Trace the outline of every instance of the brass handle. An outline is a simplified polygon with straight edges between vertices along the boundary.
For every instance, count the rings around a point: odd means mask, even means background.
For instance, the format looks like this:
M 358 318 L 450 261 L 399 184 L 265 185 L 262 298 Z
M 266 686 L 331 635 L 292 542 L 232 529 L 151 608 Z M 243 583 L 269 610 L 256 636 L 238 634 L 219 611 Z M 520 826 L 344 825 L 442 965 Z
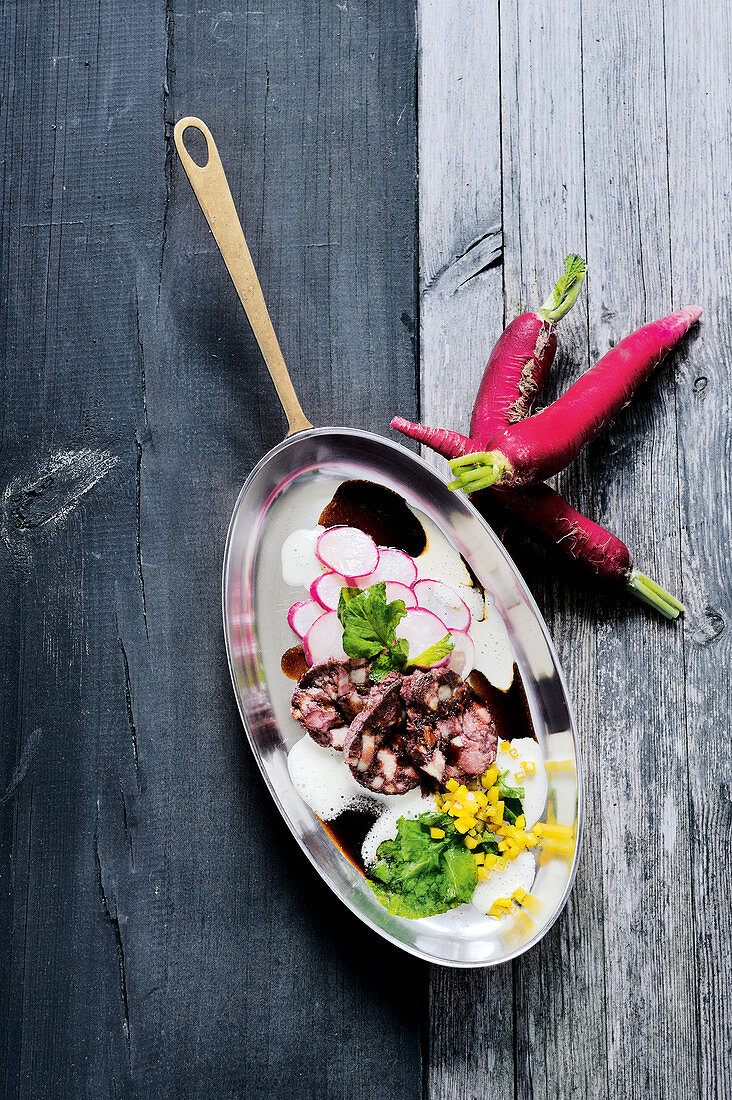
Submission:
M 178 120 L 174 130 L 175 143 L 184 168 L 224 260 L 263 356 L 289 424 L 288 435 L 312 427 L 303 412 L 293 386 L 266 306 L 263 294 L 243 232 L 214 139 L 205 123 L 193 116 Z M 206 139 L 208 156 L 205 166 L 198 166 L 186 149 L 182 138 L 188 128 L 198 129 Z

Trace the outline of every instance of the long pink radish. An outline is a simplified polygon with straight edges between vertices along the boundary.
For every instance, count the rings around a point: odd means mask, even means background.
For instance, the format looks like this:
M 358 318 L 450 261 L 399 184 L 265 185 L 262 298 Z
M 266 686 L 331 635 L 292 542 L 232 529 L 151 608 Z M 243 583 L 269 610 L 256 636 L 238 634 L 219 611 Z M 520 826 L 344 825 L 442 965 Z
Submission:
M 504 426 L 519 422 L 530 415 L 555 356 L 557 341 L 555 325 L 571 309 L 578 297 L 586 272 L 585 260 L 572 253 L 564 260 L 564 270 L 551 295 L 537 311 L 520 315 L 509 324 L 499 338 L 488 361 L 477 395 L 470 426 L 470 438 L 485 447 L 493 435 Z
M 428 427 L 411 422 L 402 417 L 396 416 L 390 421 L 390 426 L 405 436 L 427 446 L 448 460 L 482 450 L 483 444 L 479 444 L 459 433 L 445 429 Z
M 594 576 L 623 586 L 668 618 L 676 619 L 684 606 L 675 597 L 635 568 L 630 550 L 616 535 L 580 513 L 554 490 L 544 484 L 513 491 L 502 491 L 493 498 L 562 554 Z M 459 433 L 424 427 L 397 417 L 390 424 L 409 437 L 431 446 L 436 433 L 439 440 L 438 452 L 450 459 L 477 449 L 478 445 Z M 489 512 L 481 493 L 472 501 L 482 514 Z
M 491 451 L 468 454 L 450 461 L 451 467 L 458 476 L 449 486 L 470 493 L 495 485 L 504 485 L 517 488 L 543 481 L 565 468 L 621 409 L 653 370 L 681 339 L 702 314 L 701 307 L 689 306 L 642 328 L 626 338 L 604 356 L 551 405 L 524 421 L 501 429 L 491 439 Z
M 621 585 L 669 619 L 675 619 L 684 610 L 683 604 L 668 592 L 634 567 L 632 556 L 628 548 L 617 536 L 580 513 L 548 485 L 531 486 L 512 494 L 501 494 L 499 498 L 503 506 L 565 555 L 602 580 Z

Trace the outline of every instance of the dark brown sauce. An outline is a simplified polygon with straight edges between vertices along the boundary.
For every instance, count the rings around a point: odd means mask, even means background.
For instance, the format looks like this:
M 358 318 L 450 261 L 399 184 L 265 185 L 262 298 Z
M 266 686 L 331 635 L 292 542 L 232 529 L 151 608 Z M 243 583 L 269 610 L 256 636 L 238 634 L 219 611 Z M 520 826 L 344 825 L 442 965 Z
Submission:
M 324 829 L 342 853 L 359 872 L 365 875 L 365 867 L 362 857 L 361 849 L 366 836 L 379 815 L 368 810 L 346 810 L 335 819 L 327 822 L 318 818 Z
M 401 496 L 392 490 L 367 480 L 348 480 L 339 485 L 331 501 L 324 509 L 318 522 L 325 527 L 344 525 L 356 527 L 371 536 L 378 545 L 397 548 L 416 558 L 425 550 L 427 539 L 423 527 Z
M 512 683 L 508 691 L 503 691 L 493 686 L 480 671 L 473 671 L 468 678 L 468 682 L 477 695 L 487 706 L 493 716 L 500 740 L 511 740 L 523 737 L 528 737 L 537 740 L 523 682 L 517 666 L 514 662 Z
M 281 669 L 284 675 L 292 680 L 297 681 L 302 677 L 309 667 L 302 646 L 298 645 L 289 649 L 282 655 L 281 662 Z

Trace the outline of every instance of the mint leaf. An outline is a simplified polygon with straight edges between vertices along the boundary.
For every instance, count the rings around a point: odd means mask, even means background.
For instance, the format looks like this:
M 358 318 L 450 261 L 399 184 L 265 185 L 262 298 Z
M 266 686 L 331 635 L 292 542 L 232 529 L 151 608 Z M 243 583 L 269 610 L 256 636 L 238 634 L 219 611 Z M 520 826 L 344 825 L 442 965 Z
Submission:
M 406 642 L 396 640 L 396 626 L 406 614 L 404 601 L 398 600 L 387 603 L 385 582 L 379 582 L 364 591 L 352 588 L 342 588 L 337 614 L 343 628 L 343 647 L 348 657 L 370 660 L 376 658 L 371 670 L 371 679 L 380 680 L 394 669 L 402 669 L 407 657 Z
M 408 646 L 405 639 L 399 639 L 395 645 L 379 654 L 372 663 L 370 670 L 370 678 L 376 682 L 380 681 L 392 671 L 400 671 L 405 665 L 408 655 Z
M 449 633 L 443 638 L 416 657 L 412 658 L 408 662 L 410 666 L 414 665 L 423 668 L 430 667 L 438 663 L 446 657 L 454 648 L 454 644 Z

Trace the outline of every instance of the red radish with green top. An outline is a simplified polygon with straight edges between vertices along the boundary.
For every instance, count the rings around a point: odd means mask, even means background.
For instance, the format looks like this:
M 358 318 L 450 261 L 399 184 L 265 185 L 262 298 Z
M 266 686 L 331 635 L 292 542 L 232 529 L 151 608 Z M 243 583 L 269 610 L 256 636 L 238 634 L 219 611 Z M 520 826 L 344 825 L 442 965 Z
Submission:
M 470 493 L 496 485 L 518 488 L 543 481 L 565 468 L 626 404 L 632 395 L 703 313 L 700 307 L 689 306 L 646 326 L 624 339 L 604 356 L 551 405 L 522 422 L 500 429 L 490 440 L 491 451 L 470 454 L 451 460 L 450 464 L 457 477 L 448 487 Z
M 496 490 L 496 496 L 507 511 L 516 516 L 573 561 L 603 580 L 622 585 L 669 618 L 677 618 L 684 606 L 665 590 L 634 568 L 630 551 L 615 535 L 581 514 L 551 488 L 541 485 L 525 487 L 521 490 Z M 403 434 L 430 447 L 448 459 L 474 454 L 490 443 L 495 432 L 511 423 L 522 409 L 528 411 L 525 388 L 531 387 L 535 398 L 542 385 L 556 347 L 548 343 L 543 356 L 533 355 L 530 342 L 523 352 L 530 377 L 522 376 L 515 368 L 515 357 L 491 355 L 475 405 L 472 423 L 475 439 L 448 430 L 425 427 L 397 417 L 392 420 L 392 426 Z M 530 341 L 535 337 L 530 327 L 514 329 L 514 335 L 526 330 Z M 491 403 L 498 399 L 500 394 L 501 408 L 499 413 Z M 514 391 L 505 385 L 507 377 L 513 379 Z M 473 502 L 482 510 L 480 493 Z
M 513 320 L 500 336 L 489 359 L 479 389 L 470 425 L 470 438 L 483 445 L 503 426 L 519 422 L 531 414 L 555 355 L 557 342 L 555 326 L 569 311 L 577 300 L 587 270 L 584 259 L 576 254 L 571 254 L 564 260 L 564 270 L 551 295 L 537 311 L 523 314 Z

